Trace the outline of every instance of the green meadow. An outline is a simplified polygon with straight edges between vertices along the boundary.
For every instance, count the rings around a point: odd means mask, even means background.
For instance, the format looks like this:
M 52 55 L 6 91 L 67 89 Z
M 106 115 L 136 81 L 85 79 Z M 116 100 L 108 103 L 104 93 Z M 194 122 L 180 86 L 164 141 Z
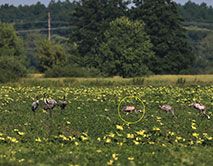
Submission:
M 210 165 L 213 161 L 212 157 L 213 149 L 213 87 L 212 83 L 213 79 L 213 75 L 187 76 L 153 76 L 146 78 L 125 79 L 118 77 L 108 79 L 98 78 L 96 79 L 76 78 L 46 79 L 36 75 L 23 79 L 19 83 L 2 84 L 0 88 L 0 165 L 21 165 L 58 166 L 115 165 L 119 166 L 128 165 L 132 166 L 137 165 L 155 166 L 160 165 L 184 165 L 191 166 Z M 126 96 L 137 96 L 144 105 L 145 112 L 144 116 L 138 123 L 132 124 L 127 123 L 121 119 L 131 122 L 139 119 L 140 114 L 133 113 L 129 116 L 117 109 L 119 104 Z M 43 94 L 46 93 L 48 99 L 53 98 L 58 102 L 63 99 L 64 94 L 68 102 L 66 109 L 62 111 L 58 105 L 52 111 L 52 117 L 50 117 L 48 111 L 43 110 Z M 209 120 L 197 110 L 187 106 L 194 101 L 198 101 L 207 106 L 207 114 L 212 118 Z M 171 114 L 157 108 L 162 104 L 169 104 L 175 109 L 176 120 Z M 35 115 L 31 110 L 31 103 L 36 100 L 36 96 L 39 96 L 40 103 Z M 141 102 L 127 101 L 124 102 L 139 105 Z M 123 102 L 121 108 L 126 104 Z

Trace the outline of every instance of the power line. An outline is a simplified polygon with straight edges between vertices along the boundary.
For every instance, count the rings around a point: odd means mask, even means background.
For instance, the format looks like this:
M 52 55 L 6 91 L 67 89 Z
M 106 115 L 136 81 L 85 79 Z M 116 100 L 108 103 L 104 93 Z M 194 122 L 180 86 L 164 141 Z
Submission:
M 29 22 L 10 22 L 15 25 L 19 25 L 22 24 L 20 25 L 29 24 L 35 24 L 48 23 L 48 21 L 38 21 L 32 22 L 33 21 Z M 51 21 L 51 24 L 71 24 L 69 22 L 63 21 Z
M 48 31 L 48 28 L 39 28 L 41 29 L 37 29 L 23 30 L 19 30 L 15 32 L 22 33 L 32 32 L 39 31 Z M 70 26 L 68 27 L 63 27 L 51 28 L 51 32 L 53 30 L 65 29 L 69 29 L 74 28 L 74 26 Z

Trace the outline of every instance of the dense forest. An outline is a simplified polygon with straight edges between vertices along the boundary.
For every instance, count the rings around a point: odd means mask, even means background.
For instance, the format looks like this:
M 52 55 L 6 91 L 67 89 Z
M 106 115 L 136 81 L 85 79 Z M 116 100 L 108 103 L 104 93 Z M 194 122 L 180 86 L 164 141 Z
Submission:
M 170 0 L 135 0 L 131 1 L 119 0 L 82 0 L 72 2 L 68 0 L 62 2 L 60 1 L 51 0 L 47 7 L 39 2 L 30 6 L 15 6 L 6 4 L 0 6 L 0 23 L 2 27 L 12 25 L 17 34 L 17 38 L 23 39 L 23 44 L 24 50 L 22 54 L 25 59 L 25 65 L 29 72 L 43 72 L 48 76 L 52 77 L 63 76 L 110 76 L 119 75 L 125 77 L 140 76 L 148 74 L 186 74 L 213 73 L 213 8 L 204 3 L 199 5 L 190 1 L 183 5 L 177 4 Z M 48 12 L 50 12 L 51 18 L 51 42 L 47 41 L 48 27 Z M 5 30 L 2 28 L 0 34 L 4 34 Z M 0 43 L 1 51 L 4 45 Z

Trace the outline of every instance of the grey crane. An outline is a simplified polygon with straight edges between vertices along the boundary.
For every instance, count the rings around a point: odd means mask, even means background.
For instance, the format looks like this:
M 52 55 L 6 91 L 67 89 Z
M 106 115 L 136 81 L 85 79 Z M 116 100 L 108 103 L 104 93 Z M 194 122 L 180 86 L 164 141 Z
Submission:
M 65 107 L 66 107 L 68 103 L 65 98 L 65 95 L 62 101 L 61 100 L 59 104 L 60 104 L 61 109 L 65 109 Z
M 52 105 L 53 109 L 57 104 L 56 100 L 52 99 L 48 99 L 47 101 L 46 97 L 46 93 L 44 93 L 44 103 L 50 105 Z
M 201 114 L 204 114 L 207 118 L 209 121 L 210 117 L 210 116 L 206 114 L 206 106 L 198 102 L 194 102 L 194 103 L 188 105 L 191 107 L 199 110 Z
M 53 108 L 57 105 L 57 102 L 53 99 L 48 99 L 47 101 L 46 97 L 46 93 L 44 93 L 44 103 L 45 105 L 43 107 L 44 110 L 49 110 L 50 114 L 50 117 L 52 117 L 52 112 Z
M 39 100 L 37 95 L 36 97 L 36 101 L 33 102 L 31 106 L 33 107 L 31 107 L 35 117 L 35 112 L 39 105 Z
M 160 105 L 159 108 L 166 111 L 167 113 L 170 112 L 171 112 L 171 114 L 175 117 L 173 118 L 177 119 L 176 114 L 175 116 L 174 109 L 173 110 L 172 106 L 168 105 Z
M 140 110 L 136 110 L 136 107 L 132 105 L 133 106 L 127 106 L 123 107 L 121 111 L 126 112 L 127 112 L 126 115 L 130 114 L 128 113 L 132 114 L 133 110 L 135 113 L 139 112 L 143 112 Z

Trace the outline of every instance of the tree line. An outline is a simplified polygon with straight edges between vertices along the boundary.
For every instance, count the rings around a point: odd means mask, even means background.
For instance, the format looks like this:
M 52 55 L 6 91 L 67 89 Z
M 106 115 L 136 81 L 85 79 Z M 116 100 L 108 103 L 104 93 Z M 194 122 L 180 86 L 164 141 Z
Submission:
M 51 21 L 56 24 L 57 28 L 68 24 L 70 26 L 69 30 L 58 30 L 53 37 L 51 42 L 44 40 L 47 34 L 35 32 L 19 34 L 24 40 L 24 44 L 19 44 L 28 49 L 29 49 L 22 60 L 25 59 L 25 67 L 34 66 L 36 71 L 43 72 L 49 77 L 68 76 L 110 76 L 119 75 L 125 77 L 129 77 L 142 76 L 152 74 L 191 74 L 197 66 L 199 58 L 206 61 L 199 68 L 211 65 L 212 60 L 211 51 L 205 51 L 202 46 L 199 49 L 206 55 L 200 57 L 195 48 L 197 48 L 190 40 L 194 40 L 196 36 L 193 30 L 188 30 L 183 26 L 184 18 L 188 21 L 211 20 L 212 7 L 208 7 L 204 2 L 200 6 L 189 1 L 183 6 L 177 4 L 170 0 L 135 0 L 131 1 L 119 0 L 82 0 L 71 2 L 67 0 L 63 2 L 52 0 L 47 8 L 39 2 L 35 5 L 14 7 L 14 6 L 4 5 L 0 6 L 0 17 L 2 26 L 12 26 L 4 22 L 12 23 L 17 31 L 22 30 L 37 29 L 41 28 L 43 23 L 47 23 L 47 12 L 51 11 Z M 200 17 L 196 17 L 186 18 L 191 11 L 190 5 L 199 7 L 194 10 L 201 9 Z M 198 42 L 202 41 L 209 42 L 209 32 L 199 38 Z M 1 44 L 0 49 L 5 49 Z M 212 50 L 212 46 L 209 44 L 210 50 Z M 207 14 L 203 14 L 204 9 Z

